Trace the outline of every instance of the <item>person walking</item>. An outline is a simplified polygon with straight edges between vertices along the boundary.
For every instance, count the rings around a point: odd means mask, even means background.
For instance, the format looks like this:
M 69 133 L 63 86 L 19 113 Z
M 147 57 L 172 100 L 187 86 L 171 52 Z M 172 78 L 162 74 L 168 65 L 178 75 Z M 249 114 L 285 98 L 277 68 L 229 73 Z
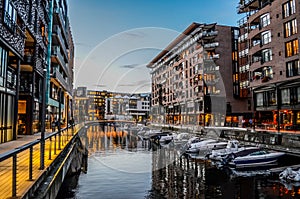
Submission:
M 57 123 L 56 120 L 53 120 L 51 124 L 52 130 L 52 132 L 55 132 Z

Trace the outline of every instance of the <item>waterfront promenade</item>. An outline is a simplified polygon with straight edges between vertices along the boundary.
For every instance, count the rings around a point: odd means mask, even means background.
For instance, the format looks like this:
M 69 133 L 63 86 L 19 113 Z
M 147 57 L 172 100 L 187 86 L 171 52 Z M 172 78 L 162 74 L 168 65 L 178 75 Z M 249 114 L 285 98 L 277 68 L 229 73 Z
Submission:
M 44 165 L 44 169 L 41 169 L 40 165 L 41 155 L 41 145 L 39 141 L 41 137 L 41 133 L 37 133 L 33 135 L 18 136 L 17 140 L 12 141 L 0 144 L 0 179 L 1 183 L 0 188 L 0 199 L 13 198 L 23 198 L 24 196 L 42 175 L 46 171 L 47 171 L 55 159 L 62 151 L 71 139 L 77 133 L 81 126 L 77 125 L 72 128 L 65 128 L 60 131 L 62 132 L 45 132 L 45 142 Z

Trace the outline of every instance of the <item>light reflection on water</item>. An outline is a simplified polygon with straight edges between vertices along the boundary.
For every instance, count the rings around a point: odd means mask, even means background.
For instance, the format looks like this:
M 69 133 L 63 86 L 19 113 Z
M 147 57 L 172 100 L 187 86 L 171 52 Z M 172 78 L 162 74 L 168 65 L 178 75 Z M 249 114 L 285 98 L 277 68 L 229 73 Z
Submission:
M 57 198 L 70 198 L 83 199 L 88 198 L 119 199 L 138 199 L 142 198 L 153 199 L 166 198 L 171 199 L 178 198 L 195 199 L 193 198 L 218 199 L 232 199 L 239 198 L 254 199 L 258 198 L 265 199 L 273 198 L 277 199 L 294 198 L 300 198 L 299 186 L 292 186 L 290 191 L 280 183 L 276 178 L 269 177 L 262 175 L 254 177 L 237 177 L 233 178 L 225 172 L 218 169 L 213 166 L 207 161 L 196 161 L 180 156 L 180 153 L 172 147 L 166 148 L 153 147 L 149 150 L 148 142 L 143 142 L 136 137 L 136 132 L 128 132 L 114 131 L 108 126 L 105 133 L 98 127 L 88 129 L 87 136 L 81 138 L 89 150 L 88 169 L 86 174 L 82 173 L 78 176 L 74 176 L 67 179 L 64 187 Z

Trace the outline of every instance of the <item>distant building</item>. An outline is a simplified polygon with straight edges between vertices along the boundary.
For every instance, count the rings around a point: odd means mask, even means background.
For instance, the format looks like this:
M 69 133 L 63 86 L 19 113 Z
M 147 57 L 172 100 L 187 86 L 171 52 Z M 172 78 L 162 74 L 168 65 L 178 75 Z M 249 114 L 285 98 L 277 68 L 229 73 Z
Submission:
M 74 117 L 73 115 L 74 122 L 79 123 L 84 122 L 88 116 L 89 114 L 89 99 L 87 95 L 87 88 L 85 87 L 79 87 L 75 89 L 74 94 Z
M 143 122 L 147 120 L 149 116 L 150 106 L 150 93 L 140 93 L 136 94 L 122 93 L 106 91 L 101 91 L 89 90 L 85 87 L 78 87 L 75 91 L 75 108 L 74 112 L 75 120 L 80 121 L 90 121 L 107 119 L 126 120 L 133 120 L 139 122 Z
M 237 52 L 238 54 L 237 42 L 239 31 L 236 27 L 225 26 L 214 24 L 208 24 L 192 23 L 189 27 L 150 62 L 147 66 L 151 69 L 152 87 L 152 118 L 153 122 L 165 123 L 169 124 L 200 125 L 205 126 L 209 125 L 216 126 L 237 126 L 243 117 L 249 117 L 251 110 L 248 109 L 247 100 L 240 98 L 238 60 Z
M 239 2 L 238 13 L 245 15 L 239 22 L 240 33 L 239 40 L 239 49 L 240 81 L 242 88 L 243 97 L 251 97 L 253 94 L 253 103 L 252 108 L 254 112 L 255 124 L 259 127 L 265 127 L 280 130 L 300 129 L 300 87 L 299 38 L 300 34 L 299 27 L 299 14 L 300 12 L 299 1 L 295 0 L 241 0 Z

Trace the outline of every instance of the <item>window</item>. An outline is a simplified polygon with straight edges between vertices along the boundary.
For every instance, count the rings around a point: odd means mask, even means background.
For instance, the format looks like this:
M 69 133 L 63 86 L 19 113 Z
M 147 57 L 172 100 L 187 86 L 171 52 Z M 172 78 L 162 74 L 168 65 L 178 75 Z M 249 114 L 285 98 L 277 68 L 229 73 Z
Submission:
M 295 0 L 291 0 L 289 1 L 284 4 L 283 5 L 283 18 L 286 18 L 290 16 L 291 15 L 296 13 Z
M 265 14 L 260 17 L 261 23 L 261 27 L 265 27 L 269 25 L 270 23 L 270 14 L 268 13 L 266 14 Z
M 265 77 L 269 78 L 267 79 L 272 79 L 273 77 L 273 72 L 272 67 L 264 67 L 262 72 L 262 76 Z
M 261 106 L 263 106 L 263 93 L 257 93 L 256 96 L 256 102 L 258 107 Z
M 0 47 L 0 86 L 4 86 L 5 79 L 7 66 L 7 58 L 8 56 L 7 51 Z
M 263 45 L 267 44 L 271 42 L 271 31 L 265 31 L 267 32 L 263 32 L 262 35 L 262 43 Z
M 285 48 L 286 52 L 286 56 L 288 57 L 298 54 L 299 49 L 298 44 L 298 39 L 294 39 L 296 40 L 293 40 L 289 42 L 286 43 L 285 47 L 286 49 Z
M 299 60 L 292 60 L 294 61 L 287 62 L 286 65 L 286 73 L 287 77 L 291 77 L 293 76 L 300 75 L 300 67 Z
M 276 104 L 277 98 L 276 91 L 269 91 L 268 94 L 268 104 L 271 105 L 276 105 L 277 103 Z
M 9 28 L 14 31 L 15 31 L 16 22 L 17 18 L 17 14 L 16 10 L 12 4 L 9 0 L 5 0 L 4 15 L 4 22 L 7 26 Z
M 284 36 L 287 37 L 288 37 L 297 33 L 297 21 L 298 20 L 294 19 L 290 21 L 289 21 L 284 24 Z
M 297 102 L 300 103 L 300 87 L 297 87 Z
M 288 89 L 282 89 L 281 92 L 281 98 L 282 104 L 286 104 L 284 105 L 290 104 L 290 90 Z
M 267 62 L 272 60 L 272 50 L 270 49 L 266 49 L 262 51 L 262 60 L 263 62 Z

